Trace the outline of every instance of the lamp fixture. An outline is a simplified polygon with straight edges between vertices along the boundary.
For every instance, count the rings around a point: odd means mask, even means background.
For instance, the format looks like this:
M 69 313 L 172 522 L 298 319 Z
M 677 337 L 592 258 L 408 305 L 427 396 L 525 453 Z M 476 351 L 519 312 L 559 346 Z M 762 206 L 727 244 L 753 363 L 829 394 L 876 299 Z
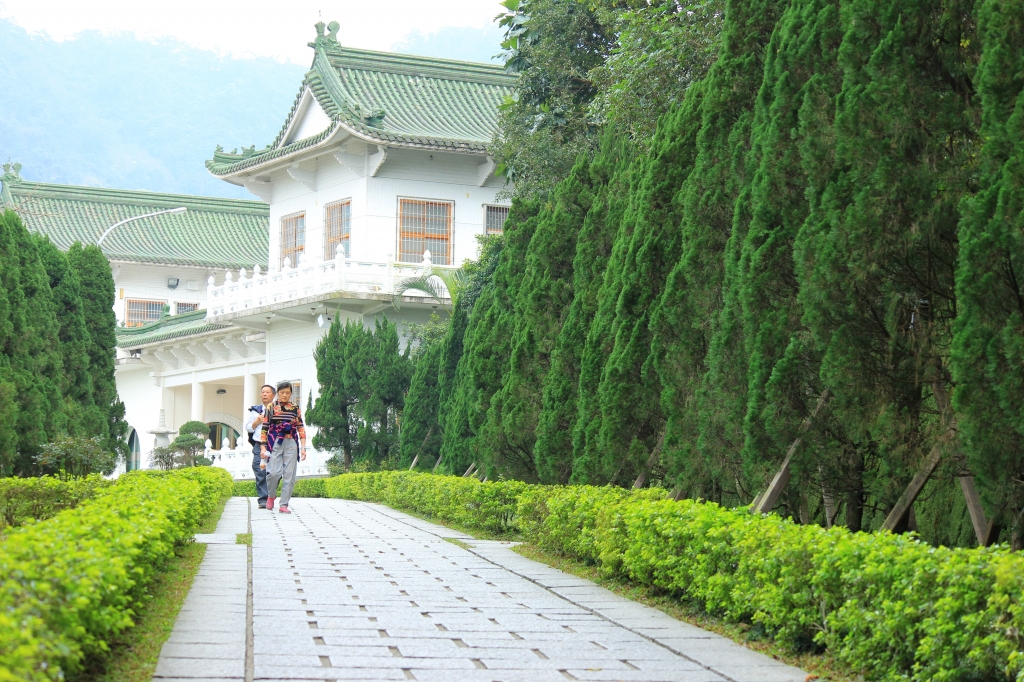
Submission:
M 177 288 L 179 284 L 179 278 L 170 277 L 172 278 L 168 278 L 167 283 L 168 288 L 173 290 Z
M 227 390 L 223 388 L 220 388 L 216 390 L 216 394 L 219 395 L 223 395 L 227 393 Z

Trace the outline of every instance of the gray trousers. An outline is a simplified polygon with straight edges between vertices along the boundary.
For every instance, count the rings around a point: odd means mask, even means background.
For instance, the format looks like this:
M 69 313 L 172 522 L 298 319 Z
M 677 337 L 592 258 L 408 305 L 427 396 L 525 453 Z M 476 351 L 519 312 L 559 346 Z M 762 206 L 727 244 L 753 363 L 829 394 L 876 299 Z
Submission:
M 294 488 L 296 476 L 298 451 L 296 441 L 290 438 L 277 440 L 271 453 L 267 468 L 267 476 L 268 492 L 271 499 L 275 496 L 279 482 L 283 481 L 281 493 L 278 504 L 287 506 Z

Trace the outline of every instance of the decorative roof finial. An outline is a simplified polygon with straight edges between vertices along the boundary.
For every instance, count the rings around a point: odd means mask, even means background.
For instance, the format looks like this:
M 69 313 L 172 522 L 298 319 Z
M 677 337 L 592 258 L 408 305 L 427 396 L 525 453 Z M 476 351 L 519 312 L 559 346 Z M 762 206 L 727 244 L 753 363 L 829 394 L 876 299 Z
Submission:
M 327 26 L 328 32 L 327 39 L 333 42 L 338 43 L 337 37 L 337 33 L 341 25 L 336 21 L 331 21 Z
M 21 182 L 21 179 L 19 174 L 22 166 L 18 161 L 14 163 L 7 163 L 3 164 L 3 172 L 1 180 L 4 184 Z
M 324 37 L 324 31 L 325 25 L 323 21 L 318 21 L 315 25 L 316 30 L 318 39 Z

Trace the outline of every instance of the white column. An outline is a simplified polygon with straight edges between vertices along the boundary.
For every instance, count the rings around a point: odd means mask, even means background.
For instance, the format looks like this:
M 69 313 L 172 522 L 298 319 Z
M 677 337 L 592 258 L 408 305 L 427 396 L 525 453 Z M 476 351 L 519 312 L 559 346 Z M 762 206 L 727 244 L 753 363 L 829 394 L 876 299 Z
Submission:
M 191 395 L 191 420 L 196 421 L 205 422 L 205 386 L 197 380 L 197 375 L 194 371 L 192 374 Z
M 243 379 L 243 404 L 242 409 L 243 423 L 245 420 L 246 413 L 249 407 L 260 403 L 259 392 L 257 386 L 256 376 L 252 371 L 252 365 L 246 364 L 244 368 Z
M 271 380 L 272 376 L 270 368 L 271 352 L 271 322 L 269 317 L 268 319 L 265 341 L 265 358 L 264 381 L 267 384 L 272 384 Z

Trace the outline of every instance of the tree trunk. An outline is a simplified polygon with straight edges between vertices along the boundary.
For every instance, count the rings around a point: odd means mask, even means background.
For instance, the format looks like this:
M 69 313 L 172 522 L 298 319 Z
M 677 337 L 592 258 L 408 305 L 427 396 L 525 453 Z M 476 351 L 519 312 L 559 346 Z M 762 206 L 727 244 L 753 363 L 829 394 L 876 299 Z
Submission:
M 862 529 L 864 506 L 863 475 L 863 453 L 857 452 L 854 456 L 851 469 L 851 474 L 848 479 L 849 487 L 846 496 L 846 502 L 845 519 L 847 528 L 851 531 L 856 532 Z
M 657 443 L 653 449 L 643 469 L 640 473 L 633 485 L 634 490 L 643 488 L 650 471 L 657 465 L 666 435 L 667 431 L 667 425 L 662 431 L 661 435 Z

